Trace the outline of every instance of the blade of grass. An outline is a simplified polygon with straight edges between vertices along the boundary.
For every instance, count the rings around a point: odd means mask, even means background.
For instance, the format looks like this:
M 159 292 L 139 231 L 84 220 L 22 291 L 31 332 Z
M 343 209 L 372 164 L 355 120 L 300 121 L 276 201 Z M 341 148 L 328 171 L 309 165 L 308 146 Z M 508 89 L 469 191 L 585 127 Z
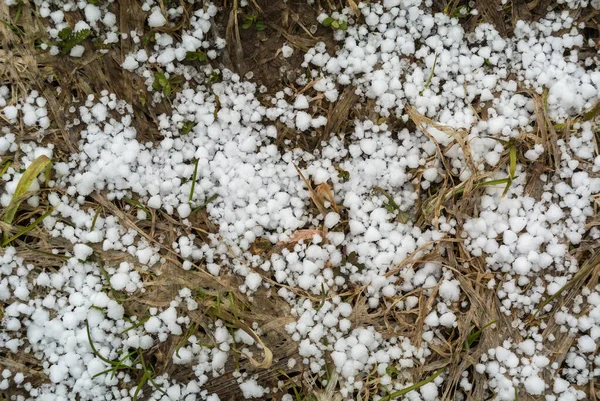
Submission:
M 208 204 L 215 200 L 218 196 L 218 194 L 214 194 L 208 198 L 203 204 L 195 208 L 191 213 L 191 215 L 193 215 L 197 213 L 201 210 L 205 208 Z
M 88 320 L 86 320 L 86 329 L 88 340 L 89 343 L 91 348 L 94 355 L 104 362 L 114 367 L 117 366 L 118 362 L 114 361 L 112 361 L 102 356 L 96 348 L 91 337 L 91 333 Z M 128 368 L 132 368 L 131 366 L 127 366 Z
M 110 372 L 113 372 L 114 374 L 115 368 L 113 367 L 108 369 L 107 369 L 98 373 L 93 376 L 92 377 L 93 380 L 95 378 L 101 376 Z
M 296 386 L 294 381 L 285 371 L 281 370 L 279 370 L 279 373 L 286 377 L 289 381 L 291 385 L 295 395 L 296 401 L 302 401 L 302 398 Z
M 410 220 L 411 216 L 409 213 L 402 211 L 393 198 L 387 191 L 380 187 L 375 187 L 372 192 L 379 192 L 388 199 L 388 204 L 386 208 L 391 212 L 390 208 L 397 213 L 396 219 L 402 223 L 405 224 Z
M 169 397 L 167 393 L 159 387 L 152 377 L 153 371 L 152 369 L 148 368 L 148 366 L 147 366 L 141 349 L 137 349 L 140 356 L 140 360 L 144 371 L 144 376 L 146 376 L 148 381 L 160 392 L 164 395 L 168 397 Z
M 593 108 L 584 114 L 583 119 L 585 121 L 589 121 L 589 120 L 593 119 L 600 110 L 600 101 L 593 106 Z
M 410 386 L 390 394 L 380 399 L 380 401 L 388 401 L 394 398 L 401 396 L 410 392 L 418 389 L 426 384 L 431 382 L 440 375 L 445 370 L 445 366 L 437 371 L 430 377 Z
M 4 160 L 3 161 L 0 168 L 0 176 L 4 175 L 10 166 L 12 162 L 12 159 L 8 158 Z
M 491 180 L 475 184 L 475 187 L 480 188 L 478 187 L 492 186 L 509 183 L 511 181 L 510 177 L 506 177 L 506 178 Z M 453 192 L 453 196 L 458 195 L 463 193 L 465 189 L 464 187 L 458 189 Z
M 152 215 L 151 214 L 149 210 L 142 204 L 138 201 L 134 199 L 126 197 L 123 197 L 123 200 L 127 203 L 139 209 L 143 210 L 146 214 L 148 216 Z
M 114 373 L 120 369 L 124 369 L 133 368 L 132 366 L 122 364 L 126 361 L 126 360 L 138 352 L 135 350 L 126 355 L 121 359 L 118 361 L 111 375 L 111 379 L 113 379 L 115 375 L 116 374 Z
M 491 325 L 496 323 L 496 321 L 495 320 L 490 322 L 485 325 L 480 329 L 474 332 L 469 334 L 465 342 L 465 349 L 469 349 L 473 343 L 478 340 L 484 330 Z
M 509 157 L 510 161 L 509 170 L 509 178 L 514 179 L 516 171 L 517 157 L 517 151 L 516 146 L 514 143 L 510 145 L 509 152 Z
M 306 178 L 299 168 L 295 165 L 294 166 L 295 168 L 298 173 L 305 184 L 309 193 L 309 195 L 313 201 L 313 202 L 319 211 L 321 213 L 326 214 L 326 211 L 324 207 L 322 199 L 319 196 L 313 188 L 309 181 Z
M 189 202 L 191 202 L 193 198 L 194 192 L 197 176 L 198 167 L 199 159 L 196 159 L 192 179 L 192 183 L 189 198 Z
M 436 53 L 435 56 L 432 69 L 427 81 L 424 87 L 420 92 L 419 95 L 422 96 L 424 92 L 429 86 L 434 75 L 438 57 L 438 53 Z
M 19 35 L 23 35 L 24 33 L 20 28 L 13 24 L 4 20 L 0 20 L 0 22 L 16 34 Z
M 509 144 L 508 143 L 509 141 L 498 138 L 492 136 L 486 135 L 484 135 L 480 138 L 492 139 L 500 143 L 505 146 Z
M 179 358 L 180 358 L 179 353 L 180 350 L 185 344 L 196 330 L 199 323 L 195 323 L 190 326 L 183 339 L 177 344 L 175 355 Z
M 596 264 L 592 262 L 588 262 L 586 266 L 581 269 L 573 278 L 562 287 L 554 294 L 550 296 L 545 300 L 544 300 L 540 306 L 536 311 L 531 317 L 531 319 L 535 319 L 540 312 L 551 302 L 560 296 L 566 291 L 572 287 L 581 279 L 589 274 L 596 266 Z
M 512 184 L 514 177 L 515 179 L 517 160 L 517 151 L 515 143 L 511 143 L 509 149 L 509 180 L 506 184 L 505 190 L 504 190 L 502 195 L 503 197 L 507 194 L 509 189 Z
M 95 215 L 94 215 L 90 229 L 90 232 L 93 232 L 96 224 L 97 219 L 100 213 L 100 206 L 96 211 Z
M 493 186 L 496 185 L 504 184 L 510 181 L 510 178 L 508 177 L 506 178 L 499 179 L 487 181 L 480 183 L 477 184 L 477 187 Z
M 23 2 L 21 1 L 19 1 L 17 7 L 17 8 L 14 19 L 14 23 L 15 25 L 19 23 L 22 14 L 23 8 Z
M 142 388 L 145 384 L 148 379 L 148 374 L 149 373 L 145 372 L 140 380 L 140 381 L 137 386 L 133 396 L 133 401 L 137 401 L 137 398 Z
M 35 220 L 34 222 L 18 231 L 15 235 L 9 238 L 5 239 L 2 243 L 2 247 L 4 247 L 10 243 L 11 242 L 23 235 L 29 232 L 39 225 L 42 221 L 54 211 L 54 208 L 51 208 L 51 209 L 47 211 Z
M 15 216 L 19 206 L 22 201 L 24 196 L 33 182 L 39 175 L 51 162 L 47 156 L 41 155 L 30 164 L 19 181 L 5 215 L 4 222 L 8 224 L 11 224 Z
M 127 369 L 132 367 L 125 365 L 122 364 L 122 363 L 137 352 L 137 350 L 131 352 L 121 359 L 112 367 L 107 369 L 92 376 L 92 378 L 95 378 L 111 372 L 111 379 L 114 378 L 115 372 L 119 370 L 120 369 Z
M 131 330 L 139 327 L 145 324 L 147 320 L 148 320 L 150 316 L 146 316 L 138 322 L 129 327 L 125 329 L 120 333 L 121 335 L 126 333 Z

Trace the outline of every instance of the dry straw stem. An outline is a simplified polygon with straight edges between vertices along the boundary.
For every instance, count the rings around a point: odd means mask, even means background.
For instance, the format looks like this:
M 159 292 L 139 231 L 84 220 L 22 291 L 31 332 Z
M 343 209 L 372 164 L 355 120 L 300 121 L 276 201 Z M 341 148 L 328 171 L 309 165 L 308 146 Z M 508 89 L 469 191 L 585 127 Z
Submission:
M 453 142 L 457 143 L 461 148 L 467 165 L 472 174 L 478 171 L 472 159 L 470 145 L 468 139 L 468 133 L 464 130 L 456 130 L 452 128 L 435 122 L 429 118 L 419 113 L 411 106 L 406 106 L 405 110 L 409 117 L 422 132 L 435 143 L 438 149 L 439 156 L 443 161 L 445 158 L 440 145 L 434 137 L 429 133 L 428 128 L 432 127 L 444 133 L 453 139 L 453 141 L 445 147 L 447 148 L 451 147 Z M 446 169 L 450 172 L 450 167 Z
M 555 171 L 559 171 L 561 158 L 557 143 L 558 137 L 554 126 L 547 113 L 547 100 L 548 92 L 546 89 L 543 94 L 540 95 L 532 91 L 527 91 L 533 99 L 536 118 L 536 125 L 539 138 L 540 138 L 552 161 L 548 160 L 548 165 L 553 165 Z
M 304 175 L 300 169 L 295 165 L 294 166 L 306 186 L 310 196 L 313 202 L 321 214 L 325 214 L 326 210 L 324 205 L 325 201 L 321 195 L 316 191 L 313 188 L 310 182 Z

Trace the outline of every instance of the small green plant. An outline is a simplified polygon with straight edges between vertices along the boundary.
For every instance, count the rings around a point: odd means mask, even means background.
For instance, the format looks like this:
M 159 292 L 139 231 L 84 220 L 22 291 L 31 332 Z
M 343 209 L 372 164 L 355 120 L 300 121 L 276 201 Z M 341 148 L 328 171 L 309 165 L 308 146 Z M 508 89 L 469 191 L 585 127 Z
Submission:
M 187 51 L 185 58 L 186 61 L 198 61 L 202 63 L 206 63 L 208 59 L 207 56 L 204 52 L 200 51 L 191 52 Z
M 142 47 L 146 47 L 148 44 L 152 42 L 153 44 L 155 41 L 155 34 L 154 32 L 150 32 L 142 38 Z
M 61 54 L 65 55 L 69 53 L 74 47 L 82 43 L 90 36 L 91 32 L 89 29 L 83 29 L 76 32 L 73 32 L 72 28 L 67 27 L 58 32 L 58 36 L 61 41 L 58 44 Z
M 453 10 L 452 17 L 454 18 L 458 18 L 456 19 L 463 18 L 469 16 L 471 9 L 466 5 L 461 5 L 457 7 Z
M 185 78 L 180 75 L 176 75 L 168 79 L 165 74 L 159 71 L 154 74 L 154 81 L 152 85 L 153 89 L 160 91 L 167 97 L 171 95 L 174 90 L 185 82 Z
M 493 137 L 489 136 L 485 137 L 488 138 L 493 139 L 500 143 L 505 147 L 508 147 L 509 153 L 509 175 L 506 179 L 506 186 L 502 196 L 504 197 L 507 193 L 513 181 L 516 177 L 517 155 L 517 148 L 516 144 L 514 140 L 510 140 L 508 141 Z
M 405 224 L 409 221 L 411 216 L 406 212 L 402 211 L 393 198 L 387 191 L 380 187 L 375 187 L 373 190 L 374 193 L 377 192 L 381 194 L 387 198 L 388 202 L 384 204 L 385 209 L 390 213 L 394 214 L 397 213 L 396 220 L 404 224 Z
M 93 378 L 110 373 L 112 379 L 115 375 L 117 371 L 126 369 L 134 371 L 142 371 L 143 373 L 141 378 L 136 388 L 132 400 L 137 401 L 138 396 L 144 385 L 148 382 L 158 391 L 168 397 L 167 393 L 154 381 L 154 368 L 149 364 L 145 360 L 142 349 L 138 348 L 128 353 L 120 359 L 113 361 L 101 355 L 95 346 L 92 339 L 89 323 L 86 319 L 86 329 L 88 340 L 93 354 L 102 361 L 110 366 L 109 368 L 94 375 Z M 126 361 L 131 361 L 131 364 L 127 364 Z M 137 366 L 141 364 L 141 369 Z
M 464 349 L 467 350 L 471 348 L 473 346 L 478 342 L 481 335 L 485 329 L 492 325 L 496 323 L 496 321 L 495 320 L 488 323 L 481 328 L 480 329 L 474 330 L 468 335 L 463 345 Z
M 184 136 L 189 134 L 196 124 L 195 122 L 191 121 L 185 121 L 182 126 L 181 132 L 181 136 L 182 134 Z
M 180 357 L 179 352 L 180 350 L 186 343 L 190 338 L 196 331 L 198 327 L 198 323 L 193 323 L 188 329 L 186 333 L 181 340 L 177 345 L 176 349 L 175 354 L 179 359 Z
M 45 170 L 49 169 L 51 165 L 50 159 L 46 155 L 41 155 L 30 164 L 20 179 L 18 183 L 9 205 L 5 212 L 4 223 L 11 224 L 16 214 L 18 208 L 20 204 L 24 199 L 29 188 L 37 177 Z
M 266 29 L 266 25 L 265 25 L 264 21 L 258 20 L 258 16 L 256 15 L 251 14 L 247 14 L 243 16 L 242 25 L 242 29 L 248 29 L 252 27 L 254 24 L 256 31 L 262 31 Z
M 110 49 L 111 45 L 107 43 L 104 43 L 101 39 L 97 39 L 92 41 L 92 45 L 93 45 L 95 49 L 100 50 L 105 50 Z
M 337 165 L 333 167 L 338 171 L 338 173 L 337 177 L 341 179 L 344 182 L 348 181 L 350 178 L 350 173 L 339 166 L 338 167 Z
M 508 181 L 502 196 L 506 195 L 515 177 L 516 172 L 517 158 L 517 150 L 515 142 L 509 142 L 509 181 Z
M 335 19 L 332 17 L 328 17 L 323 20 L 322 25 L 326 27 L 330 27 L 335 30 L 347 30 L 348 26 L 348 24 L 346 20 L 339 19 Z

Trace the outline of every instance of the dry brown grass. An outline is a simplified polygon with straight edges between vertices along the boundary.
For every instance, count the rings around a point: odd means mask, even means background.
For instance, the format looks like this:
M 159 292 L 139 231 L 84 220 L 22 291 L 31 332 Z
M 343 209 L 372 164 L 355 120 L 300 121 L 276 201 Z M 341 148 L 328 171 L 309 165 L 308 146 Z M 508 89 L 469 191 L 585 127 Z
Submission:
M 160 249 L 167 262 L 158 266 L 151 274 L 142 270 L 146 292 L 122 298 L 127 314 L 141 319 L 150 307 L 166 307 L 182 287 L 201 289 L 214 296 L 202 297 L 200 309 L 188 314 L 197 336 L 209 342 L 208 329 L 216 318 L 224 319 L 257 339 L 265 347 L 255 350 L 255 358 L 230 358 L 223 375 L 210 381 L 205 388 L 225 400 L 239 399 L 239 388 L 233 373 L 238 370 L 258 375 L 260 383 L 276 387 L 279 380 L 288 383 L 287 387 L 270 396 L 277 400 L 295 384 L 307 397 L 313 395 L 319 401 L 338 401 L 335 375 L 326 388 L 298 364 L 291 370 L 286 363 L 291 358 L 301 359 L 296 345 L 282 327 L 293 320 L 288 303 L 264 290 L 254 295 L 251 301 L 239 291 L 240 278 L 233 276 L 214 277 L 201 268 L 184 272 L 179 256 L 169 246 L 182 234 L 196 234 L 199 241 L 206 241 L 206 234 L 218 231 L 203 211 L 192 218 L 192 227 L 187 227 L 163 212 L 154 212 L 149 221 L 138 221 L 133 210 L 123 202 L 113 202 L 96 192 L 84 206 L 119 218 L 120 223 Z M 133 105 L 140 140 L 157 141 L 156 116 L 170 108 L 168 102 L 151 109 L 141 101 L 149 96 L 140 78 L 121 69 L 119 65 L 134 45 L 130 39 L 123 39 L 105 55 L 96 54 L 88 42 L 85 58 L 78 60 L 63 56 L 53 57 L 35 48 L 34 42 L 45 38 L 45 22 L 37 17 L 29 1 L 25 1 L 21 21 L 25 34 L 19 35 L 0 24 L 0 84 L 10 84 L 13 99 L 19 99 L 35 88 L 47 99 L 53 123 L 45 137 L 39 138 L 33 130 L 16 126 L 20 141 L 38 140 L 56 145 L 56 157 L 62 161 L 77 150 L 78 131 L 66 126 L 70 104 L 106 89 Z M 269 23 L 269 34 L 239 29 L 237 0 L 223 1 L 226 10 L 215 26 L 228 41 L 228 49 L 217 63 L 240 73 L 255 71 L 253 80 L 267 86 L 271 94 L 289 85 L 298 93 L 306 93 L 328 118 L 327 125 L 316 138 L 308 138 L 284 127 L 279 131 L 278 145 L 283 148 L 285 139 L 307 150 L 315 150 L 321 141 L 350 129 L 354 118 L 378 119 L 371 103 L 365 102 L 360 109 L 355 107 L 359 100 L 350 86 L 344 90 L 338 102 L 330 104 L 317 97 L 310 84 L 304 88 L 293 87 L 302 53 L 319 41 L 325 41 L 331 49 L 335 44 L 322 26 L 313 35 L 308 28 L 315 23 L 319 8 L 356 7 L 356 1 L 326 0 L 311 8 L 305 2 L 255 1 L 251 7 Z M 466 305 L 457 310 L 458 327 L 439 337 L 427 364 L 402 373 L 402 379 L 418 382 L 444 366 L 449 369 L 442 395 L 446 401 L 455 399 L 461 373 L 469 370 L 474 376 L 474 388 L 467 400 L 479 401 L 485 398 L 484 380 L 473 369 L 483 352 L 502 343 L 507 338 L 520 339 L 520 333 L 512 327 L 511 320 L 499 311 L 499 300 L 487 284 L 494 276 L 486 272 L 484 259 L 470 256 L 458 233 L 455 239 L 442 240 L 425 256 L 412 256 L 389 275 L 409 264 L 416 266 L 426 262 L 440 263 L 454 272 L 459 281 Z M 352 288 L 342 295 L 352 300 L 354 312 L 351 318 L 353 326 L 372 325 L 386 338 L 403 335 L 418 345 L 422 340 L 423 321 L 432 308 L 437 289 L 413 291 L 420 301 L 413 310 L 399 311 L 393 306 L 402 299 L 385 300 L 385 307 L 376 312 L 368 309 L 363 288 Z M 438 191 L 429 195 L 430 203 L 422 206 L 418 226 L 435 225 L 439 216 L 450 215 L 458 219 L 459 228 L 466 217 L 476 215 L 478 200 L 483 190 L 477 186 L 486 176 L 475 174 L 460 186 L 453 182 L 451 169 L 445 161 L 444 150 L 438 144 L 438 156 L 447 170 L 447 179 Z M 51 271 L 59 268 L 71 246 L 67 240 L 51 237 L 37 227 L 15 243 L 22 258 L 44 270 Z M 532 192 L 539 191 L 537 176 L 558 168 L 557 138 L 569 135 L 569 131 L 558 132 L 547 116 L 542 96 L 531 94 L 535 101 L 537 119 L 534 139 L 523 134 L 522 141 L 539 141 L 552 150 L 548 159 L 530 166 L 533 172 L 528 188 Z M 192 370 L 172 365 L 172 355 L 186 336 L 175 336 L 148 351 L 147 359 L 153 361 L 157 374 L 168 373 L 172 378 L 185 382 L 194 376 Z M 598 279 L 600 256 L 591 243 L 574 251 L 586 272 L 574 283 L 560 303 L 567 306 L 583 286 L 593 287 Z M 39 360 L 25 353 L 14 355 L 0 350 L 0 365 L 26 373 L 33 384 L 47 382 Z M 138 1 L 120 0 L 114 7 L 121 31 L 142 30 L 145 18 Z M 409 109 L 412 124 L 427 134 L 427 125 L 444 130 L 461 146 L 470 169 L 477 172 L 464 132 L 454 132 Z M 558 338 L 546 350 L 550 359 L 561 363 L 573 339 L 559 332 L 551 317 L 557 306 L 542 317 L 550 323 L 543 333 Z M 510 31 L 511 14 L 499 12 L 495 3 L 481 0 L 483 17 L 503 31 Z M 315 234 L 315 230 L 306 230 L 288 242 L 275 245 L 256 243 L 255 252 L 269 255 Z M 315 188 L 304 178 L 317 209 L 323 212 L 334 188 Z M 512 5 L 513 16 L 534 15 L 548 3 L 515 1 Z M 94 247 L 97 258 L 109 265 L 132 259 L 127 254 Z M 497 322 L 494 329 L 483 331 L 477 346 L 465 350 L 463 345 L 471 332 L 493 321 Z M 42 213 L 43 209 L 23 206 L 16 219 L 20 222 Z M 285 41 L 297 49 L 290 60 L 274 56 Z M 0 20 L 11 20 L 11 10 L 0 0 Z M 303 298 L 322 300 L 303 291 L 289 288 Z M 372 376 L 367 391 L 377 391 L 378 381 Z M 221 300 L 219 316 L 214 313 L 217 296 Z M 259 337 L 251 327 L 255 322 L 263 333 Z M 7 400 L 19 391 L 9 391 L 1 396 Z M 461 2 L 451 1 L 442 7 L 458 7 Z M 276 282 L 264 274 L 265 279 L 275 287 Z M 68 15 L 71 22 L 81 18 L 76 15 Z M 390 119 L 390 124 L 399 127 L 401 122 Z M 49 254 L 50 249 L 59 249 L 58 255 Z M 600 218 L 595 217 L 590 224 L 599 224 Z M 522 393 L 520 400 L 531 399 Z M 460 188 L 463 196 L 454 196 Z M 5 305 L 0 304 L 0 317 Z

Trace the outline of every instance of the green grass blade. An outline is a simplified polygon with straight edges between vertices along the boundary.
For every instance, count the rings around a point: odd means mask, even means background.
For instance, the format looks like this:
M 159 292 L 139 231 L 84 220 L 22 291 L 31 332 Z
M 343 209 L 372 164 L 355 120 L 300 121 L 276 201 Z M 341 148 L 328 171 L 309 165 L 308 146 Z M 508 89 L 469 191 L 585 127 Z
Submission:
M 506 178 L 491 180 L 487 181 L 476 184 L 477 187 L 493 186 L 497 185 L 506 184 L 512 181 L 509 176 Z
M 93 380 L 95 378 L 101 376 L 110 372 L 113 372 L 113 376 L 114 374 L 115 369 L 116 368 L 112 367 L 98 373 L 93 376 L 92 377 Z
M 168 394 L 163 390 L 158 385 L 154 380 L 152 377 L 153 371 L 147 365 L 144 358 L 143 353 L 141 349 L 137 349 L 140 356 L 140 360 L 144 371 L 144 375 L 151 384 L 154 387 L 160 392 L 164 395 L 168 397 Z
M 95 215 L 94 215 L 90 229 L 90 232 L 92 232 L 94 231 L 98 216 L 99 216 L 100 212 L 100 208 L 99 207 L 96 211 Z
M 197 176 L 198 167 L 199 159 L 196 159 L 193 173 L 192 180 L 191 188 L 189 196 L 189 202 L 191 202 L 193 198 L 194 194 L 195 187 Z
M 584 114 L 583 119 L 584 121 L 588 121 L 593 119 L 600 110 L 600 101 L 596 103 L 593 108 Z
M 114 367 L 114 368 L 111 375 L 111 380 L 115 377 L 115 372 L 119 370 L 120 369 L 133 369 L 133 367 L 128 365 L 124 365 L 123 362 L 124 362 L 139 351 L 135 350 L 126 355 L 121 359 L 120 359 Z
M 138 322 L 127 328 L 123 330 L 120 334 L 122 335 L 131 330 L 141 326 L 145 324 L 145 323 L 149 318 L 149 316 L 146 316 Z
M 94 355 L 104 362 L 114 367 L 115 365 L 116 367 L 117 363 L 118 362 L 112 361 L 102 356 L 96 348 L 91 337 L 90 326 L 89 328 L 89 323 L 86 319 L 86 329 L 89 343 L 91 348 Z
M 15 216 L 19 206 L 23 199 L 23 197 L 33 182 L 39 175 L 51 162 L 47 156 L 41 155 L 30 164 L 19 181 L 16 189 L 5 215 L 4 222 L 8 224 L 11 224 Z
M 590 273 L 595 266 L 595 264 L 588 261 L 588 264 L 583 268 L 569 281 L 555 293 L 542 302 L 540 306 L 532 316 L 532 319 L 535 319 L 540 312 L 550 303 L 557 298 L 563 293 L 568 290 L 572 287 L 581 279 Z
M 390 394 L 380 399 L 380 401 L 388 401 L 418 389 L 426 384 L 430 383 L 434 380 L 445 370 L 445 366 L 437 371 L 430 377 L 410 386 Z
M 137 386 L 133 396 L 133 401 L 137 401 L 137 398 L 142 388 L 148 379 L 147 372 L 145 372 Z
M 148 379 L 154 388 L 160 392 L 164 395 L 168 397 L 168 394 L 156 383 L 152 377 L 148 377 Z
M 218 196 L 217 194 L 214 194 L 208 198 L 203 204 L 195 208 L 191 213 L 191 215 L 193 215 L 197 213 L 201 210 L 205 208 L 208 204 L 215 200 Z
M 434 75 L 438 57 L 439 55 L 437 52 L 435 55 L 432 69 L 427 81 L 424 87 L 420 92 L 419 95 L 422 96 L 424 92 L 429 86 L 431 82 Z
M 478 330 L 469 334 L 465 342 L 465 348 L 468 349 L 478 340 L 484 330 L 490 326 L 496 323 L 496 321 L 495 320 L 488 323 Z
M 147 208 L 142 204 L 138 201 L 134 199 L 126 197 L 123 197 L 123 200 L 127 203 L 145 212 L 147 216 L 151 216 L 151 214 L 148 208 Z
M 47 211 L 42 215 L 35 220 L 34 222 L 27 226 L 23 228 L 19 231 L 13 236 L 4 240 L 2 243 L 2 247 L 4 247 L 16 239 L 32 230 L 37 226 L 48 216 L 54 211 L 54 208 L 51 208 L 51 209 Z

